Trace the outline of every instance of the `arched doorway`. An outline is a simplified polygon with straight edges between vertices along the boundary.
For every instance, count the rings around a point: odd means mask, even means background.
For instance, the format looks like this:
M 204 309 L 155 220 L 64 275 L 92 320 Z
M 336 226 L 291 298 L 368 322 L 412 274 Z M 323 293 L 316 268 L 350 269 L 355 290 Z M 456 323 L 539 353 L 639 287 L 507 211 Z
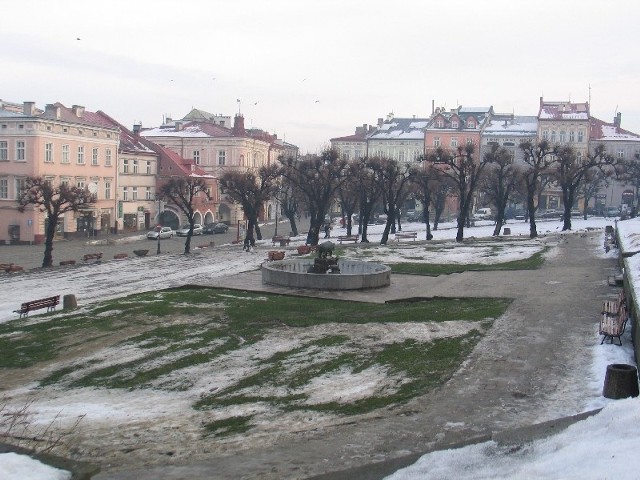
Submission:
M 214 223 L 214 217 L 212 212 L 208 210 L 204 217 L 204 225 L 212 223 Z
M 160 224 L 163 226 L 170 226 L 173 230 L 177 230 L 180 226 L 179 218 L 173 211 L 169 210 L 164 210 L 160 216 Z
M 195 212 L 194 215 L 194 223 L 201 224 L 202 226 L 202 214 L 199 212 Z
M 219 217 L 219 221 L 222 222 L 229 224 L 231 220 L 231 211 L 228 205 L 226 204 L 220 204 L 218 211 Z

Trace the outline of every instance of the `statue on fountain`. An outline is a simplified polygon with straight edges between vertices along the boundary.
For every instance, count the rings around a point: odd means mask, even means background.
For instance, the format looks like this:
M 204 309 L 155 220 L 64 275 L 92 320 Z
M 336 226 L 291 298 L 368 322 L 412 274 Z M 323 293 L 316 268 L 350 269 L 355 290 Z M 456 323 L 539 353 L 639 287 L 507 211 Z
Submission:
M 308 269 L 308 273 L 319 273 L 321 274 L 332 273 L 336 274 L 341 272 L 338 266 L 338 257 L 333 257 L 333 251 L 335 247 L 334 243 L 329 240 L 318 245 L 318 256 L 314 260 L 314 265 Z

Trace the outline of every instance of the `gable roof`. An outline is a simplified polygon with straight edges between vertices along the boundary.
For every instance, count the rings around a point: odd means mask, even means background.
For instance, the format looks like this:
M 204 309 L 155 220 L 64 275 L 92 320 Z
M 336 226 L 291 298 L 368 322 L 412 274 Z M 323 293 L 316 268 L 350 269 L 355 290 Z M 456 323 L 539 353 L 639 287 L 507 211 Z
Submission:
M 156 153 L 145 144 L 138 135 L 136 135 L 117 121 L 104 112 L 99 110 L 97 114 L 101 116 L 114 126 L 120 129 L 119 138 L 119 151 L 124 152 L 142 154 L 152 154 Z
M 615 141 L 640 142 L 640 135 L 625 130 L 614 124 L 605 122 L 596 118 L 591 117 L 589 121 L 589 136 L 590 140 L 607 141 Z
M 96 112 L 87 111 L 82 107 L 77 107 L 77 109 L 72 109 L 65 106 L 61 102 L 57 102 L 51 106 L 55 108 L 46 108 L 44 112 L 40 115 L 40 118 L 55 120 L 60 120 L 65 122 L 103 128 L 117 128 L 112 123 Z M 59 109 L 59 117 L 54 113 L 53 109 Z
M 538 118 L 533 116 L 496 115 L 490 119 L 484 129 L 484 136 L 511 136 L 516 137 L 537 136 L 538 122 Z
M 573 103 L 569 101 L 552 102 L 548 101 L 544 101 L 540 97 L 540 107 L 538 115 L 539 120 L 583 120 L 585 121 L 589 119 L 589 106 L 588 102 L 580 103 Z
M 424 140 L 424 132 L 429 122 L 429 118 L 390 118 L 383 123 L 374 131 L 366 136 L 368 139 L 381 140 Z
M 207 122 L 201 122 L 193 121 L 185 122 L 177 121 L 157 127 L 148 128 L 141 131 L 141 135 L 145 137 L 181 137 L 185 138 L 196 137 L 230 137 L 234 135 L 231 129 Z

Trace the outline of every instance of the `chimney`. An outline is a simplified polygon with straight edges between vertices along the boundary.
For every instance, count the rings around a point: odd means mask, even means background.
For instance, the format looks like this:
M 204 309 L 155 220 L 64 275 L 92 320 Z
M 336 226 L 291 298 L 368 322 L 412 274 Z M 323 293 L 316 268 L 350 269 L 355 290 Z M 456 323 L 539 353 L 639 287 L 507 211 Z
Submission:
M 432 116 L 435 112 L 435 101 L 436 100 L 432 99 Z
M 47 104 L 45 108 L 45 113 L 54 117 L 54 119 L 60 119 L 60 107 L 56 105 L 52 104 Z
M 622 127 L 621 126 L 621 112 L 618 112 L 614 118 L 614 126 L 618 128 Z
M 140 134 L 141 129 L 142 125 L 141 123 L 137 123 L 133 125 L 133 133 L 135 136 L 139 136 Z
M 175 124 L 175 131 L 182 131 L 183 127 L 183 122 L 181 121 L 176 121 Z
M 244 136 L 246 133 L 244 125 L 244 117 L 239 114 L 234 117 L 233 134 L 235 136 Z
M 35 112 L 35 102 L 27 101 L 26 100 L 23 104 L 23 114 L 26 116 L 33 116 Z
M 84 116 L 85 108 L 84 106 L 74 105 L 72 106 L 72 110 L 75 116 L 79 117 L 77 118 L 81 118 Z
M 383 118 L 378 118 L 377 123 L 378 127 L 381 127 L 383 124 Z

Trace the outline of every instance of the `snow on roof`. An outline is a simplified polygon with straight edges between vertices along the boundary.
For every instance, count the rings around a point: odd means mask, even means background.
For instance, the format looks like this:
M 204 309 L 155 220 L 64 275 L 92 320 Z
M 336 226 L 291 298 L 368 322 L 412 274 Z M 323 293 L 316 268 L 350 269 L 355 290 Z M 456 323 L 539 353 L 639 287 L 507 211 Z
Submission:
M 589 136 L 591 140 L 613 141 L 640 142 L 640 135 L 634 133 L 623 129 L 613 124 L 605 122 L 593 117 L 590 120 L 590 129 Z
M 556 102 L 545 102 L 541 101 L 540 110 L 538 116 L 539 119 L 544 120 L 589 120 L 589 103 Z
M 538 121 L 537 117 L 533 116 L 516 116 L 510 119 L 492 118 L 485 128 L 484 133 L 487 135 L 497 136 L 497 135 L 520 136 L 533 136 L 537 135 Z
M 142 130 L 141 135 L 145 137 L 183 137 L 187 138 L 200 137 L 227 137 L 232 136 L 232 131 L 227 128 L 209 123 L 203 122 L 186 122 L 183 127 L 179 129 L 177 127 L 179 122 L 174 122 L 169 126 L 154 127 Z
M 380 140 L 385 139 L 424 140 L 424 132 L 429 123 L 429 119 L 423 118 L 394 118 L 392 121 L 386 122 L 379 126 L 377 130 L 368 135 L 368 139 L 375 139 Z
M 14 118 L 25 117 L 22 113 L 18 113 L 4 109 L 0 109 L 0 117 L 7 118 Z

